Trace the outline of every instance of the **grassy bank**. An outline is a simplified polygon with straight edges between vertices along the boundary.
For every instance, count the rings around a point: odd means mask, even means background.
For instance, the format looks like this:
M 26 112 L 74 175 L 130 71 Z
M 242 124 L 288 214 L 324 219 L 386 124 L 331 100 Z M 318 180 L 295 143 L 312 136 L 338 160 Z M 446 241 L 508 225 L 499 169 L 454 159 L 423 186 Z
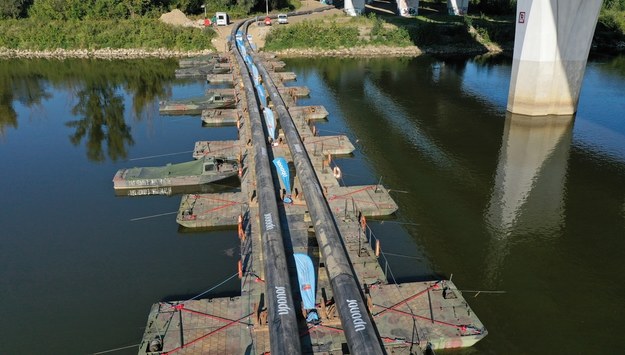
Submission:
M 175 27 L 164 24 L 156 19 L 142 18 L 138 19 L 79 21 L 37 21 L 33 19 L 7 20 L 0 21 L 0 48 L 27 50 L 65 49 L 83 49 L 92 50 L 104 48 L 129 48 L 152 49 L 165 48 L 175 50 L 195 50 L 214 49 L 210 40 L 216 35 L 212 29 L 204 29 Z
M 473 12 L 465 16 L 451 16 L 447 14 L 447 7 L 445 2 L 430 0 L 420 0 L 419 17 L 405 18 L 389 14 L 395 8 L 376 3 L 367 9 L 368 16 L 359 18 L 334 17 L 294 24 L 272 29 L 266 40 L 265 50 L 284 51 L 288 49 L 315 50 L 331 50 L 343 48 L 355 48 L 367 46 L 383 46 L 398 47 L 415 46 L 427 53 L 462 54 L 507 51 L 512 51 L 514 46 L 515 24 L 515 13 L 504 12 L 500 15 L 489 15 L 479 12 L 479 8 L 473 7 Z M 614 8 L 604 8 L 601 12 L 593 41 L 594 51 L 625 51 L 625 12 Z
M 381 45 L 399 47 L 404 47 L 413 45 L 406 30 L 386 22 L 374 16 L 349 18 L 340 16 L 333 16 L 316 21 L 307 21 L 283 27 L 276 27 L 266 36 L 265 50 L 278 51 L 288 49 L 316 48 L 321 49 L 333 49 Z

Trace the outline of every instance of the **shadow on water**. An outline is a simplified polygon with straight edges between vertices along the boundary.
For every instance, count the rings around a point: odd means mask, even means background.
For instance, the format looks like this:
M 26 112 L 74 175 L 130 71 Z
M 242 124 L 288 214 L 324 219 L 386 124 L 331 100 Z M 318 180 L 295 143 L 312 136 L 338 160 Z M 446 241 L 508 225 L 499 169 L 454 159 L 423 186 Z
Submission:
M 397 2 L 385 0 L 375 0 L 366 6 L 365 13 L 374 14 L 385 21 L 405 30 L 408 34 L 412 43 L 422 49 L 426 49 L 431 53 L 446 53 L 452 49 L 456 53 L 483 53 L 488 52 L 488 48 L 479 42 L 470 31 L 475 31 L 490 41 L 495 42 L 507 49 L 512 49 L 514 38 L 514 15 L 492 19 L 484 16 L 480 17 L 469 17 L 448 15 L 447 3 L 443 1 L 419 1 L 418 17 L 401 17 L 398 13 Z
M 75 145 L 81 145 L 84 139 L 88 159 L 92 161 L 102 161 L 108 158 L 113 161 L 126 159 L 128 147 L 134 144 L 130 128 L 124 119 L 125 107 L 121 88 L 132 96 L 132 107 L 135 118 L 140 120 L 145 114 L 149 103 L 170 97 L 169 83 L 174 79 L 174 70 L 178 64 L 173 60 L 149 60 L 101 61 L 86 59 L 73 59 L 61 61 L 29 59 L 31 60 L 0 60 L 0 136 L 6 135 L 6 128 L 17 128 L 18 124 L 16 112 L 14 106 L 15 102 L 32 109 L 51 97 L 48 88 L 63 89 L 73 93 L 76 102 L 71 111 L 78 119 L 66 122 L 67 127 L 74 129 L 74 133 L 69 136 L 70 142 Z

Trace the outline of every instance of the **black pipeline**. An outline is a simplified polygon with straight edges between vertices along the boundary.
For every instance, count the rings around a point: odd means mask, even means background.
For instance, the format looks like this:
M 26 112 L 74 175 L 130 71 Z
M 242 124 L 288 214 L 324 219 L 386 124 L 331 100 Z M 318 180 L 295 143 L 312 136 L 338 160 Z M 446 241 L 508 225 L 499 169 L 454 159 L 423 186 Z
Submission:
M 230 42 L 240 69 L 247 99 L 247 104 L 250 120 L 254 153 L 254 166 L 256 174 L 256 185 L 259 208 L 261 237 L 264 256 L 265 279 L 271 354 L 302 354 L 296 314 L 293 300 L 278 212 L 276 193 L 267 151 L 267 142 L 254 89 L 249 72 L 235 42 L 236 32 L 242 23 L 238 23 L 232 30 Z
M 348 257 L 341 240 L 340 234 L 334 220 L 330 209 L 321 190 L 321 186 L 316 177 L 312 164 L 290 115 L 280 95 L 267 71 L 251 49 L 247 46 L 248 53 L 251 53 L 277 113 L 294 161 L 295 169 L 299 177 L 311 218 L 313 222 L 318 243 L 324 259 L 342 325 L 351 354 L 380 354 L 384 353 L 371 318 L 364 303 L 360 288 L 354 274 Z M 244 25 L 246 33 L 249 21 Z

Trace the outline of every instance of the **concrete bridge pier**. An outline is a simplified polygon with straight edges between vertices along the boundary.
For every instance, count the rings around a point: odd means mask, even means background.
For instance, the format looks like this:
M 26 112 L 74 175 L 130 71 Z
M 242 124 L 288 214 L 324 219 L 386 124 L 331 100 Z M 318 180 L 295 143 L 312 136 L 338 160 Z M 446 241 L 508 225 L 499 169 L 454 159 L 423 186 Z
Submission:
M 513 113 L 532 116 L 551 115 L 570 115 L 576 113 L 580 90 L 592 39 L 603 0 L 518 0 L 517 5 L 515 41 L 507 110 Z
M 454 15 L 458 16 L 465 15 L 468 13 L 469 0 L 447 0 L 447 6 L 449 15 Z

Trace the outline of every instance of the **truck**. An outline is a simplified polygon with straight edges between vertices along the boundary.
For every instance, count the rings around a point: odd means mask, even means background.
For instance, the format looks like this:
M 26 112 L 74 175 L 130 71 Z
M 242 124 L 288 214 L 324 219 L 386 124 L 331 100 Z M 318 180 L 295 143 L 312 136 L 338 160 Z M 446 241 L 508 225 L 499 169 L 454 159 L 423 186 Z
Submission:
M 217 12 L 215 16 L 217 26 L 227 26 L 229 23 L 229 19 L 227 13 L 223 12 Z

